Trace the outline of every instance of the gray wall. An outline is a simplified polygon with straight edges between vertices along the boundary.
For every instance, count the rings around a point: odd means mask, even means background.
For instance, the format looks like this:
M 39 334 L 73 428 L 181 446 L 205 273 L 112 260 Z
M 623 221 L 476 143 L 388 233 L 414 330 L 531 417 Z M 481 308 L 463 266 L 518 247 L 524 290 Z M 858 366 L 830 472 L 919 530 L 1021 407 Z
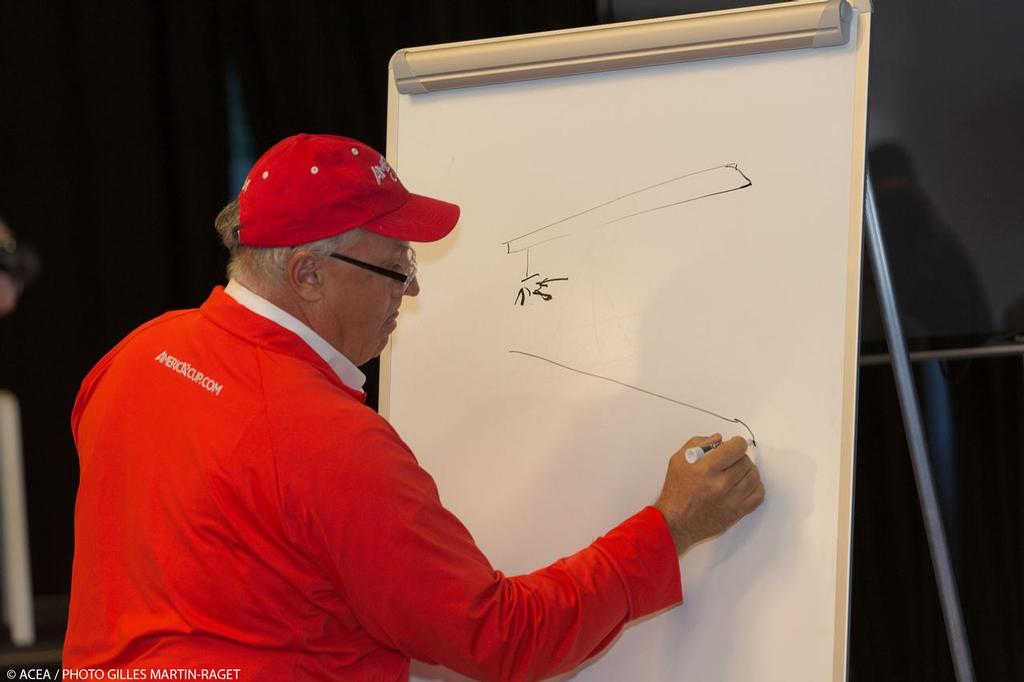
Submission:
M 948 319 L 941 333 L 988 336 L 1024 327 L 1024 81 L 1024 4 L 1005 0 L 874 0 L 869 113 L 869 146 L 892 141 L 905 147 L 914 163 L 920 187 L 934 205 L 936 216 L 962 248 L 968 264 L 974 268 L 987 298 L 990 321 L 986 323 L 957 304 L 942 310 Z M 744 0 L 681 2 L 677 0 L 597 0 L 605 19 L 619 21 L 761 4 Z M 934 284 L 915 277 L 904 285 L 903 298 L 934 296 Z M 947 276 L 956 279 L 961 275 L 953 270 Z M 886 230 L 900 229 L 891 223 Z M 908 290 L 918 281 L 920 288 Z

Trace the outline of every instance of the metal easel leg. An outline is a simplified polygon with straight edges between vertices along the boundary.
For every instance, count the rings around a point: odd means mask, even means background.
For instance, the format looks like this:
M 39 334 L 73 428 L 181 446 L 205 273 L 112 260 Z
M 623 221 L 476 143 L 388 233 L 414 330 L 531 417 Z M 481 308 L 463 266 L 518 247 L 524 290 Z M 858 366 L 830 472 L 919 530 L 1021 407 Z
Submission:
M 12 642 L 19 647 L 35 644 L 35 630 L 26 508 L 19 412 L 16 398 L 10 392 L 0 391 L 0 523 L 2 542 L 0 549 L 0 582 L 3 598 L 3 616 L 9 627 Z
M 868 172 L 865 184 L 865 223 L 867 243 L 872 263 L 873 271 L 907 437 L 920 504 L 939 594 L 949 645 L 958 682 L 974 682 L 973 665 L 943 523 L 935 489 L 919 407 L 911 370 L 909 356 L 900 320 L 879 222 L 872 181 Z

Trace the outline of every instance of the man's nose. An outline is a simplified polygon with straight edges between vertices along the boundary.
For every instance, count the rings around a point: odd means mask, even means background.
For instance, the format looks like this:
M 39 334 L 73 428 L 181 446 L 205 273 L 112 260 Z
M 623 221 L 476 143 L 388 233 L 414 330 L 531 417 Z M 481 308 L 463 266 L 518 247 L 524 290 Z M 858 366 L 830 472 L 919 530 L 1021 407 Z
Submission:
M 405 293 L 406 296 L 411 296 L 416 297 L 420 292 L 420 287 L 418 277 L 414 276 L 410 283 L 408 288 Z

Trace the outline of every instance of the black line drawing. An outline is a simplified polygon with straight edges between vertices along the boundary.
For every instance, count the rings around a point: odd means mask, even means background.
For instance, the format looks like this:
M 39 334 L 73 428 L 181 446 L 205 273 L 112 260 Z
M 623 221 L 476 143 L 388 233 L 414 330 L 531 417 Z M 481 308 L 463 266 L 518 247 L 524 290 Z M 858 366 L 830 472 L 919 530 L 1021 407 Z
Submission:
M 526 275 L 520 282 L 525 286 L 521 286 L 516 296 L 516 305 L 525 305 L 527 299 L 535 295 L 539 297 L 544 301 L 552 301 L 553 295 L 545 291 L 551 282 L 568 281 L 568 277 L 546 277 L 542 279 L 535 279 L 540 277 L 539 273 L 530 274 L 529 259 L 529 250 L 526 253 Z M 526 285 L 527 281 L 531 284 Z
M 534 295 L 538 296 L 545 301 L 550 301 L 553 297 L 552 293 L 548 293 L 544 290 L 553 282 L 564 281 L 569 281 L 567 277 L 545 278 L 537 280 L 534 278 L 540 277 L 539 272 L 520 280 L 523 284 L 533 279 L 529 286 L 522 286 L 517 294 L 516 303 L 519 305 L 525 305 L 526 299 Z M 530 286 L 534 287 L 532 290 Z
M 532 230 L 502 243 L 508 254 L 525 253 L 526 268 L 514 304 L 521 307 L 534 296 L 546 303 L 554 298 L 549 288 L 552 283 L 569 281 L 568 276 L 544 277 L 538 272 L 531 273 L 530 258 L 531 249 L 582 231 L 616 223 L 638 216 L 703 199 L 738 191 L 752 186 L 752 181 L 734 162 L 685 174 L 635 190 Z M 750 435 L 752 442 L 756 444 L 753 430 L 740 418 L 730 418 L 707 409 L 611 378 L 572 367 L 542 356 L 518 350 L 509 350 L 510 353 L 533 358 L 575 373 L 602 380 L 700 412 L 729 423 L 741 425 Z
M 516 295 L 515 304 L 521 306 L 525 305 L 527 300 L 533 296 L 537 296 L 543 301 L 551 301 L 554 295 L 546 291 L 550 283 L 564 281 L 568 281 L 569 277 L 545 277 L 541 279 L 534 279 L 540 277 L 540 273 L 530 273 L 529 254 L 529 249 L 526 252 L 526 276 L 520 280 L 521 285 Z M 527 281 L 531 284 L 526 285 Z
M 709 197 L 736 191 L 752 186 L 752 182 L 734 162 L 682 175 L 638 189 L 579 212 L 560 219 L 502 243 L 509 254 L 521 252 L 543 243 L 568 236 L 573 231 L 582 227 L 599 227 L 639 215 Z M 598 212 L 597 220 L 580 225 L 575 220 Z
M 543 244 L 567 237 L 576 232 L 620 222 L 641 215 L 710 197 L 737 191 L 752 186 L 752 181 L 734 162 L 685 174 L 626 193 L 615 198 L 532 230 L 502 243 L 508 254 L 526 252 L 526 275 L 521 284 L 533 277 L 540 277 L 540 273 L 531 273 L 529 263 L 530 250 Z M 532 289 L 521 285 L 516 295 L 515 305 L 523 306 L 530 297 L 537 296 L 546 303 L 554 297 L 547 289 L 547 283 L 569 279 L 564 277 L 547 277 L 540 280 L 544 285 Z
M 751 443 L 756 446 L 756 439 L 753 432 L 745 422 L 738 418 L 730 418 L 698 406 L 666 396 L 608 377 L 578 369 L 535 354 L 517 350 L 508 350 L 509 353 L 533 358 L 582 375 L 616 384 L 623 387 L 691 409 L 695 410 L 730 423 L 742 425 L 750 435 Z

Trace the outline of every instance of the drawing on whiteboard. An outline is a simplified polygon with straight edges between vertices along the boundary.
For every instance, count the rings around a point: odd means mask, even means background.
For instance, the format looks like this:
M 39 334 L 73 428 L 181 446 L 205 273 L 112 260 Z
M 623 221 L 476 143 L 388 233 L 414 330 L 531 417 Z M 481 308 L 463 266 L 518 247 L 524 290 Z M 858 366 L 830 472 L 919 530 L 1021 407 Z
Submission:
M 550 301 L 553 297 L 552 293 L 548 293 L 544 290 L 553 282 L 568 281 L 568 277 L 562 277 L 535 279 L 541 275 L 539 273 L 535 273 L 521 280 L 522 283 L 530 282 L 530 284 L 525 286 L 521 286 L 517 295 L 516 302 L 519 305 L 525 305 L 527 298 L 535 295 L 540 297 L 543 301 Z
M 540 277 L 540 273 L 530 274 L 529 259 L 530 249 L 584 230 L 605 226 L 656 211 L 739 190 L 752 186 L 752 181 L 735 162 L 681 175 L 633 191 L 535 229 L 502 243 L 508 254 L 526 253 L 526 279 L 521 280 L 520 285 L 533 277 Z M 542 278 L 543 286 L 520 286 L 514 305 L 524 305 L 528 299 L 534 296 L 545 302 L 552 300 L 552 294 L 546 290 L 548 282 L 567 280 L 567 278 Z
M 757 441 L 752 430 L 745 422 L 738 418 L 730 418 L 707 409 L 635 386 L 612 378 L 578 369 L 532 353 L 516 350 L 509 350 L 509 353 L 533 358 L 582 375 L 616 384 L 620 386 L 694 410 L 733 424 L 738 424 L 744 427 L 750 435 L 751 443 L 756 446 Z
M 521 285 L 516 297 L 516 305 L 525 305 L 526 301 L 533 296 L 537 296 L 544 301 L 551 301 L 554 295 L 546 291 L 549 285 L 554 282 L 568 281 L 569 277 L 545 277 L 540 280 L 540 273 L 536 273 L 530 274 L 529 253 L 527 250 L 526 255 L 526 275 L 521 281 Z
M 734 162 L 715 167 L 689 173 L 638 189 L 579 212 L 560 219 L 502 243 L 509 254 L 517 253 L 551 240 L 567 236 L 575 229 L 583 227 L 599 227 L 639 215 L 746 188 L 752 186 L 752 182 Z M 587 216 L 587 221 L 582 225 L 578 219 Z

